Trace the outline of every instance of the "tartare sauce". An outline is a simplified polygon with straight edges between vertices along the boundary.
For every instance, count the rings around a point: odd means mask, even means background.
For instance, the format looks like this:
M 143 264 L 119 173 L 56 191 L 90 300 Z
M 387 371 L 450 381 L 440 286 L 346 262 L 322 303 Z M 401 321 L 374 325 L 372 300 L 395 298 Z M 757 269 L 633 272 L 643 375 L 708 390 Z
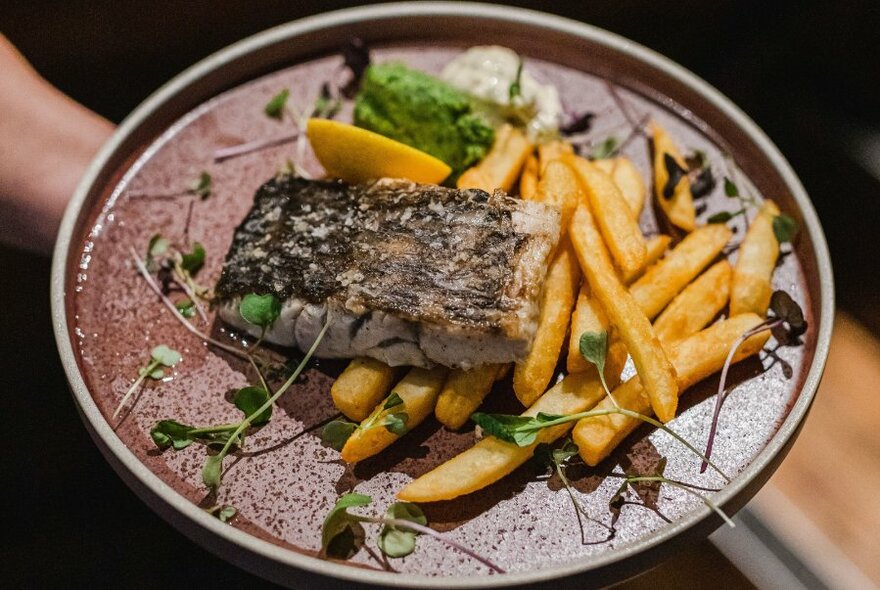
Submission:
M 442 72 L 441 77 L 445 82 L 486 102 L 508 109 L 515 109 L 528 112 L 532 115 L 526 125 L 528 133 L 532 138 L 555 133 L 558 129 L 562 111 L 562 107 L 557 89 L 552 85 L 539 83 L 525 68 L 521 71 L 519 80 L 520 92 L 511 99 L 510 94 L 511 84 L 515 83 L 521 60 L 520 56 L 511 49 L 500 46 L 477 46 L 469 49 L 449 62 Z

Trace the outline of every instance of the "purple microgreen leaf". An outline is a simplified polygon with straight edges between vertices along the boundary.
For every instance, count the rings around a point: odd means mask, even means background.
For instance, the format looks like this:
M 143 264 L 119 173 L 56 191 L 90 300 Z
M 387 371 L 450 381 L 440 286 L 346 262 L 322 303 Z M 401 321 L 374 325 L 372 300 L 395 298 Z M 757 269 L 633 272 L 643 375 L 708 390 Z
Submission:
M 341 49 L 342 54 L 345 67 L 351 72 L 351 78 L 341 90 L 342 95 L 348 98 L 353 98 L 360 86 L 361 80 L 366 70 L 369 66 L 371 62 L 370 54 L 367 45 L 359 38 L 353 37 L 346 42 Z
M 593 120 L 596 115 L 592 112 L 586 112 L 575 116 L 566 124 L 560 128 L 560 134 L 564 136 L 568 136 L 576 134 L 587 133 L 591 128 Z

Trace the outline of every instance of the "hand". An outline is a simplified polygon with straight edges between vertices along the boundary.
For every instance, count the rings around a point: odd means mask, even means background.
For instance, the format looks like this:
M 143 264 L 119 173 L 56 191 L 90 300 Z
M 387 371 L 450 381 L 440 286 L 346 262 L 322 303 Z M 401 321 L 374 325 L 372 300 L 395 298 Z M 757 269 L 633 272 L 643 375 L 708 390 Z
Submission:
M 0 35 L 0 153 L 0 242 L 42 253 L 51 251 L 65 206 L 95 153 L 113 132 L 112 124 L 64 95 L 41 78 L 4 36 Z

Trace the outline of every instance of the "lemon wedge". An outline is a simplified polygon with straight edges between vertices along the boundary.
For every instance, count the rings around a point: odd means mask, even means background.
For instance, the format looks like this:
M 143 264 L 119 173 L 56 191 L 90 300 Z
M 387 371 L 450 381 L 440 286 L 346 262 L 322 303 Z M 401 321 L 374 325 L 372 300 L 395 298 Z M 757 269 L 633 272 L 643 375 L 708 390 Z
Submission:
M 426 153 L 376 133 L 348 124 L 326 119 L 308 119 L 307 131 L 313 150 L 329 176 L 353 183 L 385 177 L 408 179 L 420 183 L 440 183 L 450 174 L 451 168 L 444 162 Z

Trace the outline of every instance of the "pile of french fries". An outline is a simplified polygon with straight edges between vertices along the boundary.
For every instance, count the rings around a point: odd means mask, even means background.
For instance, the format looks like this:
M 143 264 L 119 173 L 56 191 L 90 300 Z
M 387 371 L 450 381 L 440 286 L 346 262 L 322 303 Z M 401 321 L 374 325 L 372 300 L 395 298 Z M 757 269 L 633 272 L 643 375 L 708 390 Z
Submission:
M 514 394 L 525 407 L 524 417 L 540 413 L 562 415 L 619 406 L 666 421 L 674 419 L 680 394 L 694 384 L 721 369 L 733 344 L 746 332 L 762 322 L 769 306 L 772 273 L 780 250 L 771 226 L 777 207 L 767 200 L 741 243 L 735 268 L 720 256 L 733 234 L 722 224 L 697 226 L 689 180 L 685 175 L 666 197 L 662 193 L 668 179 L 664 156 L 685 164 L 670 135 L 656 122 L 651 125 L 654 158 L 653 177 L 655 200 L 670 224 L 682 230 L 684 237 L 670 249 L 671 236 L 643 236 L 638 221 L 647 200 L 647 184 L 631 161 L 621 156 L 593 162 L 575 154 L 571 145 L 558 140 L 535 147 L 521 131 L 507 125 L 499 129 L 494 147 L 483 161 L 460 176 L 458 187 L 511 191 L 517 185 L 520 197 L 554 206 L 561 212 L 562 235 L 547 270 L 534 345 L 526 358 L 512 366 Z M 334 403 L 349 419 L 360 422 L 379 416 L 392 392 L 402 398 L 407 414 L 406 430 L 411 430 L 432 413 L 450 430 L 462 427 L 497 382 L 511 370 L 510 365 L 487 365 L 468 370 L 411 368 L 405 375 L 377 360 L 354 359 L 331 388 Z M 486 487 L 513 471 L 532 455 L 537 444 L 553 442 L 571 431 L 583 459 L 590 466 L 602 461 L 639 423 L 624 414 L 609 414 L 541 430 L 534 444 L 522 447 L 490 436 L 405 486 L 397 496 L 414 503 L 448 500 Z M 343 460 L 355 462 L 377 454 L 401 437 L 385 428 L 357 429 L 341 450 Z M 615 399 L 607 397 L 595 366 L 581 356 L 579 342 L 585 332 L 607 332 L 608 344 L 604 377 Z M 750 337 L 737 351 L 735 362 L 760 352 L 769 335 L 763 333 Z M 621 383 L 621 371 L 630 357 L 637 374 Z M 568 373 L 554 384 L 561 363 Z M 727 319 L 714 320 L 727 309 Z

